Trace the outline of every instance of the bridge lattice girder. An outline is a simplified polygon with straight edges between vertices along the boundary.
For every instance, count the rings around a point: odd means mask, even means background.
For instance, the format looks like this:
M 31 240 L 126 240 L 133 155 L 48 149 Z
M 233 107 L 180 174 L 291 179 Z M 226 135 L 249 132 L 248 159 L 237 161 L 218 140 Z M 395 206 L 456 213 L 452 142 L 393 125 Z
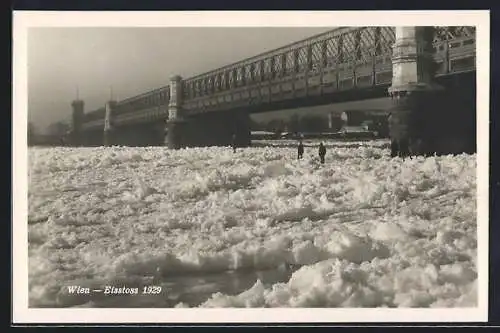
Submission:
M 392 77 L 392 48 L 395 38 L 395 27 L 341 27 L 255 56 L 184 80 L 182 85 L 183 101 L 187 113 L 205 112 L 219 104 L 252 99 L 257 94 L 273 94 L 277 91 L 285 92 L 306 86 L 335 85 L 335 89 L 340 90 L 390 84 Z M 446 75 L 475 69 L 475 27 L 464 26 L 436 27 L 428 30 L 432 34 L 434 58 L 436 65 L 436 75 Z M 119 126 L 128 123 L 146 122 L 168 117 L 169 85 L 149 92 L 120 101 L 113 110 L 113 125 Z M 93 112 L 86 114 L 84 128 L 103 126 L 104 107 Z

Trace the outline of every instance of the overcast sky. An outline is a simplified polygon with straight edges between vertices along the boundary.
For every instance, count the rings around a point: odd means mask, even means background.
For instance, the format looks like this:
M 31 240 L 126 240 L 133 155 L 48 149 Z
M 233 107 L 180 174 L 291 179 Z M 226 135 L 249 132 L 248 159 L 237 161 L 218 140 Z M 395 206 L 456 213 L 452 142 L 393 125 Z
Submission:
M 186 78 L 284 45 L 334 28 L 335 27 L 313 28 L 223 28 L 204 27 L 200 28 L 30 28 L 28 36 L 28 117 L 40 131 L 55 121 L 70 119 L 71 111 L 70 103 L 76 97 L 76 87 L 79 87 L 80 98 L 84 100 L 86 112 L 99 108 L 109 99 L 111 85 L 116 100 L 124 99 L 168 84 L 169 78 L 176 74 Z

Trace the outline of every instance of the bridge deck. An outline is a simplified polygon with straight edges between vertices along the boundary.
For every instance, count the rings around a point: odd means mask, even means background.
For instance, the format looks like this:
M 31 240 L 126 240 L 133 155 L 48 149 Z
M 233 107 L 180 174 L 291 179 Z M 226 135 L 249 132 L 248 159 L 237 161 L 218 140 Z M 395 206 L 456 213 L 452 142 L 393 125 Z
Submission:
M 315 104 L 383 96 L 392 79 L 392 45 L 394 41 L 394 27 L 344 27 L 332 30 L 184 80 L 182 84 L 184 113 L 188 115 L 237 108 L 247 108 L 252 112 L 261 112 L 274 108 L 306 105 L 310 103 Z M 436 77 L 454 75 L 475 70 L 475 27 L 436 27 L 435 32 L 433 49 L 436 66 Z M 169 85 L 125 100 L 119 101 L 113 111 L 113 125 L 118 126 L 134 123 L 149 122 L 168 117 L 167 109 L 170 97 Z M 102 108 L 85 115 L 84 128 L 89 129 L 104 126 L 104 113 Z

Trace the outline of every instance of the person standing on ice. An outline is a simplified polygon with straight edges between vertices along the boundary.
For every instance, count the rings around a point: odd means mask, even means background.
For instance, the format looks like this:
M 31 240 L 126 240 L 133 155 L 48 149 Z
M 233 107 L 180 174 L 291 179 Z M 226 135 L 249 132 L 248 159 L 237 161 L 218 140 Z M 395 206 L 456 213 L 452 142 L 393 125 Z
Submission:
M 389 113 L 388 117 L 389 133 L 391 140 L 391 158 L 398 157 L 404 158 L 411 155 L 410 150 L 410 139 L 408 126 L 403 125 L 409 121 L 404 120 L 408 115 L 401 112 L 397 114 Z
M 236 153 L 236 134 L 233 134 L 232 137 L 232 143 L 233 153 Z
M 298 159 L 302 159 L 304 151 L 304 147 L 301 139 L 299 139 L 299 143 L 297 149 L 298 155 Z
M 321 142 L 319 146 L 319 155 L 321 163 L 324 164 L 325 162 L 326 148 L 323 144 L 323 142 Z

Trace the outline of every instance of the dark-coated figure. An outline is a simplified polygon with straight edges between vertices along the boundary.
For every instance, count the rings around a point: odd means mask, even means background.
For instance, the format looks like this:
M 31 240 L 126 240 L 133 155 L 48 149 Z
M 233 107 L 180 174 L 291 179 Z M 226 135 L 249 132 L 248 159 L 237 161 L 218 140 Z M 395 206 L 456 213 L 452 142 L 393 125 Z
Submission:
M 408 115 L 400 113 L 394 113 L 390 112 L 388 118 L 389 128 L 390 132 L 391 142 L 391 157 L 400 157 L 404 158 L 410 155 L 409 147 L 410 143 L 407 126 L 405 125 L 405 121 L 404 117 Z
M 297 148 L 298 158 L 298 159 L 302 159 L 304 152 L 304 146 L 301 139 L 300 141 L 299 139 L 299 143 Z
M 233 134 L 232 137 L 232 143 L 233 153 L 236 153 L 236 148 L 237 144 L 236 141 L 236 134 Z
M 323 144 L 323 142 L 321 142 L 319 146 L 319 151 L 318 151 L 321 163 L 324 164 L 325 162 L 326 148 Z

